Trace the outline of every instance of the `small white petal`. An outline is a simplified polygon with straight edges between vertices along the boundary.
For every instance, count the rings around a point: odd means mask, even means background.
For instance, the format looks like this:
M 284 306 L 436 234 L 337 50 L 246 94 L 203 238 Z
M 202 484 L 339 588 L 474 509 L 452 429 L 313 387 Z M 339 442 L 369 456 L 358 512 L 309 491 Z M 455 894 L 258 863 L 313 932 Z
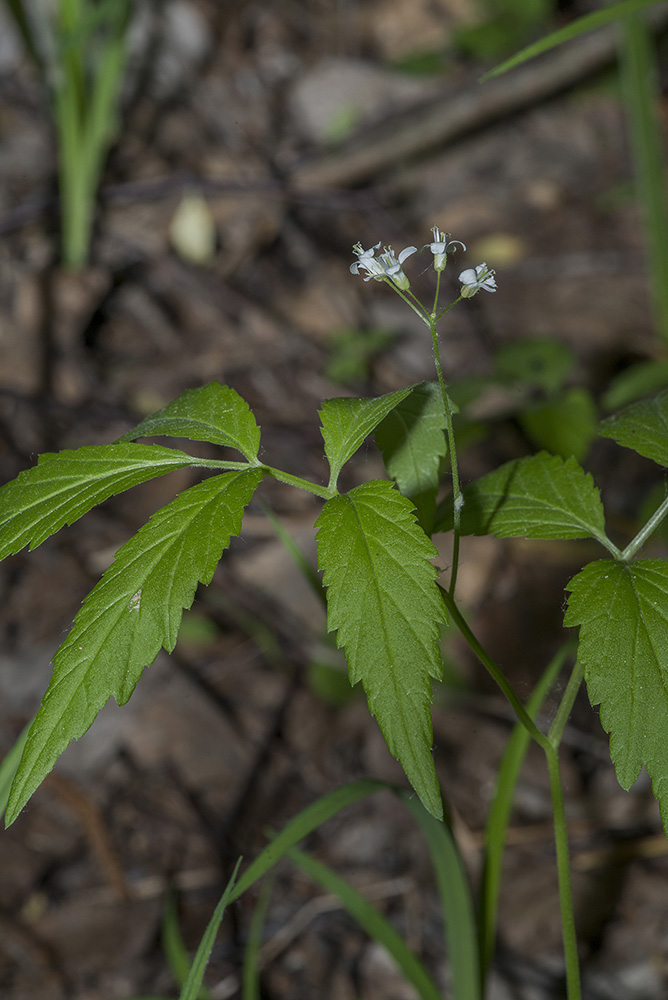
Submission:
M 418 248 L 414 246 L 409 246 L 401 251 L 398 257 L 398 262 L 401 264 L 410 256 L 415 253 L 418 252 Z

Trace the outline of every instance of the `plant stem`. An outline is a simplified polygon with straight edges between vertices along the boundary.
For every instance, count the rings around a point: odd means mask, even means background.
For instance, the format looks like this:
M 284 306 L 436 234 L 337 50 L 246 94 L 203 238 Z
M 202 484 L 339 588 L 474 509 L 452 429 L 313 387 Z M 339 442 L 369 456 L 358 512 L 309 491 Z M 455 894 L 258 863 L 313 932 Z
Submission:
M 495 946 L 504 847 L 517 783 L 530 741 L 530 736 L 521 724 L 517 723 L 506 746 L 497 777 L 496 792 L 486 820 L 484 860 L 481 880 L 479 914 L 480 961 L 481 977 L 484 982 Z M 544 700 L 555 681 L 570 650 L 570 643 L 566 642 L 553 658 L 536 685 L 526 706 L 527 713 L 535 720 Z
M 452 416 L 452 411 L 441 364 L 437 333 L 435 327 L 435 319 L 430 321 L 434 360 L 441 392 L 446 421 L 453 490 L 453 550 L 449 593 L 454 597 L 458 569 L 461 515 L 461 509 L 463 505 L 463 497 L 461 491 L 458 469 L 455 437 Z
M 329 487 L 325 487 L 314 484 L 302 478 L 264 464 L 258 467 L 260 467 L 265 473 L 282 482 L 307 491 L 325 500 L 330 499 L 337 494 L 337 490 Z
M 548 739 L 555 750 L 559 747 L 565 726 L 569 718 L 584 675 L 584 669 L 581 663 L 576 660 L 564 694 L 548 734 Z
M 566 821 L 558 751 L 557 747 L 550 745 L 545 750 L 549 775 L 553 812 L 555 842 L 564 952 L 566 968 L 567 996 L 569 1000 L 581 1000 L 581 985 L 571 883 L 567 825 Z M 565 700 L 568 695 L 568 687 Z
M 553 752 L 553 748 L 548 738 L 538 728 L 527 712 L 502 672 L 487 653 L 475 636 L 463 617 L 450 593 L 440 586 L 441 595 L 445 604 L 455 623 L 471 648 L 497 685 L 501 690 L 510 704 L 518 720 L 546 753 Z
M 427 326 L 431 325 L 429 319 L 421 307 L 421 303 L 419 303 L 420 307 L 419 309 L 410 299 L 390 278 L 386 278 L 385 281 L 416 314 Z M 410 293 L 411 297 L 414 293 Z
M 621 553 L 619 559 L 625 562 L 629 561 L 644 544 L 668 513 L 668 497 L 667 497 L 635 537 Z

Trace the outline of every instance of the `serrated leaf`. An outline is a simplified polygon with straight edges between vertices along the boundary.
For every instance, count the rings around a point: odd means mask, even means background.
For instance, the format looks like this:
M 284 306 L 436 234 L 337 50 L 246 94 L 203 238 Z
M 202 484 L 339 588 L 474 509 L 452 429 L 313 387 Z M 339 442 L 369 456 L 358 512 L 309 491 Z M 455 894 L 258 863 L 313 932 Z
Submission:
M 564 625 L 580 627 L 578 656 L 583 665 L 591 704 L 600 704 L 600 720 L 610 736 L 610 754 L 620 783 L 626 790 L 634 783 L 643 763 L 652 779 L 654 794 L 659 802 L 664 828 L 668 831 L 668 561 L 649 559 L 627 564 L 605 560 L 589 563 L 566 587 L 570 592 Z
M 395 406 L 409 395 L 414 387 L 410 386 L 379 397 L 369 398 L 352 398 L 344 397 L 325 400 L 319 412 L 326 456 L 330 466 L 330 483 L 335 486 L 341 468 Z
M 464 490 L 465 503 L 462 512 L 461 530 L 463 534 L 495 534 L 500 537 L 520 537 L 550 539 L 569 539 L 593 537 L 605 544 L 604 512 L 599 492 L 592 479 L 573 458 L 565 459 L 542 452 L 536 455 L 511 461 L 467 486 Z M 438 508 L 435 530 L 446 531 L 452 529 L 452 499 L 448 500 Z
M 434 815 L 442 818 L 442 804 L 432 756 L 431 687 L 430 678 L 440 678 L 442 669 L 438 644 L 440 624 L 446 615 L 435 581 L 436 571 L 429 561 L 438 551 L 416 523 L 411 503 L 388 481 L 371 481 L 327 502 L 317 522 L 318 559 L 328 591 L 328 630 L 337 630 L 337 644 L 345 648 L 352 685 L 362 680 L 371 713 L 376 717 L 391 753 L 397 758 L 426 808 Z
M 76 449 L 41 455 L 36 466 L 19 474 L 17 478 L 0 488 L 0 559 L 18 552 L 27 544 L 33 549 L 65 525 L 72 523 L 99 503 L 135 485 L 163 475 L 175 469 L 187 467 L 197 462 L 193 457 L 175 449 L 135 444 L 113 444 L 100 446 L 86 446 Z
M 431 533 L 434 518 L 441 460 L 445 456 L 447 449 L 444 431 L 446 423 L 439 383 L 427 382 L 415 386 L 408 396 L 398 403 L 376 429 L 375 436 L 383 457 L 388 474 L 396 481 L 401 493 L 415 505 L 419 522 L 427 534 Z
M 159 436 L 179 437 L 197 441 L 204 441 L 237 449 L 251 462 L 256 462 L 260 441 L 260 430 L 246 401 L 235 390 L 214 381 L 205 386 L 188 390 L 157 412 L 151 415 L 122 437 L 118 441 L 134 440 L 140 437 Z
M 10 824 L 70 742 L 86 732 L 98 712 L 112 696 L 120 706 L 128 700 L 145 667 L 153 662 L 162 646 L 170 652 L 175 646 L 183 609 L 191 606 L 198 582 L 209 584 L 222 552 L 241 525 L 242 514 L 262 475 L 259 469 L 215 475 L 178 495 L 173 501 L 159 511 L 118 551 L 114 562 L 84 602 L 67 637 L 55 655 L 52 679 L 31 729 L 13 786 L 7 811 L 7 820 Z
M 602 421 L 599 430 L 601 435 L 615 440 L 618 444 L 632 449 L 662 466 L 668 467 L 668 389 L 649 399 L 643 400 Z

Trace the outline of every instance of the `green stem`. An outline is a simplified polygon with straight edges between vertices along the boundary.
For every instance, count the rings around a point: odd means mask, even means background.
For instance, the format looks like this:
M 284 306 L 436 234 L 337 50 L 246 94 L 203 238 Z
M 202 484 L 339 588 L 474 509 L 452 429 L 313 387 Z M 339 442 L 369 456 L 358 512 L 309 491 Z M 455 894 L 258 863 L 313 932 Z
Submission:
M 432 317 L 433 323 L 435 324 L 452 308 L 462 300 L 463 296 L 460 295 L 458 298 L 451 303 L 437 315 Z
M 440 287 L 442 271 L 437 271 L 436 288 L 435 290 L 434 301 L 431 314 L 432 319 L 435 317 L 436 313 L 439 295 L 440 291 Z
M 443 374 L 438 343 L 438 336 L 435 329 L 435 320 L 430 323 L 435 366 L 441 392 L 446 421 L 453 490 L 453 547 L 450 586 L 450 595 L 454 597 L 458 568 L 461 519 L 461 510 L 464 502 L 459 479 L 455 437 L 452 416 L 452 411 Z
M 524 707 L 500 669 L 486 652 L 466 622 L 458 608 L 451 594 L 440 586 L 441 596 L 457 627 L 471 648 L 497 685 L 501 690 L 510 704 L 518 720 L 546 753 L 554 751 L 550 741 L 538 728 Z
M 569 718 L 584 675 L 584 669 L 581 663 L 576 660 L 564 694 L 548 734 L 548 738 L 554 749 L 558 748 L 562 737 L 564 728 Z
M 668 497 L 667 497 L 635 537 L 621 553 L 619 559 L 625 562 L 629 561 L 636 553 L 664 519 L 668 513 Z
M 417 299 L 420 308 L 413 303 L 410 299 L 390 278 L 386 278 L 385 281 L 416 314 L 427 326 L 431 325 L 429 319 L 421 307 L 421 303 Z M 414 297 L 412 292 L 410 295 Z
M 567 994 L 568 1000 L 581 1000 L 581 985 L 570 871 L 568 836 L 559 761 L 558 749 L 551 745 L 545 749 L 548 769 L 553 810 L 554 829 L 564 951 L 566 967 Z
M 479 923 L 481 979 L 485 979 L 495 946 L 504 849 L 518 779 L 530 742 L 530 736 L 521 724 L 517 723 L 507 744 L 497 776 L 496 792 L 486 821 L 484 860 L 480 891 Z M 526 705 L 527 712 L 535 720 L 548 693 L 555 681 L 570 650 L 571 643 L 565 643 L 553 658 L 535 687 Z
M 331 499 L 337 492 L 335 488 L 319 486 L 304 479 L 264 464 L 260 466 L 264 472 L 279 481 L 307 491 L 325 500 Z

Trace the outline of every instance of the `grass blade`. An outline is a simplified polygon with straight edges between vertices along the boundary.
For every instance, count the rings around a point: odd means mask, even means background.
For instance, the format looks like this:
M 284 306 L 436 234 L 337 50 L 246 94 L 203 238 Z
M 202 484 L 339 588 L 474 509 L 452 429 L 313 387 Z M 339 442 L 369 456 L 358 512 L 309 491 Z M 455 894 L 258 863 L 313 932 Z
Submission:
M 644 8 L 661 2 L 661 0 L 623 0 L 621 2 L 578 18 L 563 28 L 548 35 L 526 47 L 481 77 L 480 82 L 484 82 L 508 71 L 547 51 L 590 31 L 599 28 Z
M 497 777 L 496 792 L 486 823 L 484 864 L 480 896 L 480 959 L 483 978 L 489 965 L 495 945 L 499 898 L 504 848 L 516 785 L 531 737 L 522 724 L 517 723 L 506 747 Z M 562 666 L 570 647 L 565 645 L 551 661 L 536 686 L 527 704 L 527 711 L 531 718 L 535 719 Z
M 239 857 L 228 883 L 205 931 L 178 1000 L 199 1000 L 203 977 L 217 933 L 227 905 L 231 902 L 237 874 L 241 861 Z
M 668 341 L 668 202 L 665 177 L 665 153 L 659 115 L 661 93 L 654 40 L 645 17 L 635 13 L 621 21 L 620 70 L 635 168 L 635 187 L 643 221 L 649 264 L 650 284 L 658 332 L 664 341 Z
M 44 62 L 35 38 L 28 10 L 24 6 L 23 0 L 7 0 L 7 4 L 16 24 L 26 51 L 37 67 L 42 76 L 45 72 Z
M 179 988 L 183 988 L 191 967 L 191 960 L 181 934 L 178 921 L 177 902 L 176 893 L 171 889 L 167 895 L 163 915 L 161 940 L 166 959 L 173 976 L 178 984 Z M 211 995 L 205 987 L 201 987 L 197 995 L 197 1000 L 211 1000 Z
M 478 948 L 478 939 L 472 893 L 453 834 L 448 824 L 439 822 L 429 815 L 415 798 L 402 791 L 398 794 L 418 823 L 427 842 L 434 866 L 443 915 L 453 986 L 453 996 L 460 1000 L 481 1000 L 482 995 L 479 969 Z
M 326 593 L 320 577 L 294 540 L 274 511 L 265 501 L 261 501 L 263 512 L 272 526 L 275 533 L 313 591 L 326 608 Z
M 384 782 L 373 780 L 362 780 L 349 784 L 322 797 L 291 820 L 246 870 L 231 892 L 229 902 L 237 899 L 252 885 L 273 867 L 302 839 L 342 809 L 358 800 L 380 791 L 392 788 Z
M 367 899 L 345 880 L 330 869 L 306 853 L 294 849 L 289 852 L 290 859 L 304 872 L 328 892 L 336 896 L 347 911 L 374 940 L 385 948 L 408 981 L 414 986 L 422 1000 L 441 1000 L 441 993 L 422 963 L 378 910 L 369 903 Z M 437 821 L 429 817 L 438 826 Z M 460 1000 L 464 1000 L 463 993 Z
M 249 930 L 248 940 L 244 954 L 242 984 L 242 1000 L 261 1000 L 260 985 L 260 951 L 263 929 L 274 879 L 270 879 L 261 887 L 258 900 L 255 906 Z

